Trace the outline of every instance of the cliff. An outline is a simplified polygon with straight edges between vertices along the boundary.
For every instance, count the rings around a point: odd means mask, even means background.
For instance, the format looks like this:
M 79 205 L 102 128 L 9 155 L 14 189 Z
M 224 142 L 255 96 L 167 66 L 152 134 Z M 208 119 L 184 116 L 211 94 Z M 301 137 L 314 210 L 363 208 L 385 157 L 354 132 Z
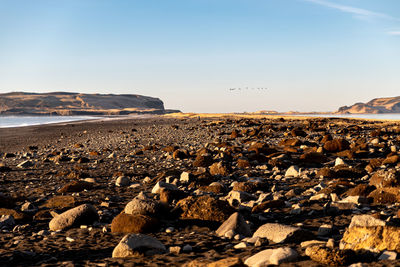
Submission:
M 400 96 L 395 97 L 376 98 L 366 103 L 356 103 L 350 106 L 346 106 L 340 107 L 336 113 L 340 114 L 353 113 L 372 113 L 376 114 L 381 113 L 400 113 Z
M 118 95 L 114 94 L 87 94 L 60 92 L 48 93 L 32 93 L 14 92 L 12 93 L 0 94 L 0 114 L 3 115 L 89 115 L 124 115 L 134 113 L 152 113 L 161 114 L 165 113 L 164 104 L 160 99 L 141 95 L 125 94 Z

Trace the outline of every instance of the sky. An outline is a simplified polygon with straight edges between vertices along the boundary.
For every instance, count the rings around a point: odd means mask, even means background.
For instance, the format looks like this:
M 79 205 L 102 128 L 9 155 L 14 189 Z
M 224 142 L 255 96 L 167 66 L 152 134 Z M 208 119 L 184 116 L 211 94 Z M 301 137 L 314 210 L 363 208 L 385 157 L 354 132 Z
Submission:
M 0 93 L 15 91 L 38 92 L 63 91 L 89 93 L 139 94 L 161 98 L 166 108 L 177 109 L 186 112 L 253 112 L 263 110 L 288 111 L 336 111 L 340 106 L 369 101 L 375 97 L 400 96 L 400 1 L 396 0 L 34 0 L 0 0 Z M 251 88 L 267 88 L 262 90 Z

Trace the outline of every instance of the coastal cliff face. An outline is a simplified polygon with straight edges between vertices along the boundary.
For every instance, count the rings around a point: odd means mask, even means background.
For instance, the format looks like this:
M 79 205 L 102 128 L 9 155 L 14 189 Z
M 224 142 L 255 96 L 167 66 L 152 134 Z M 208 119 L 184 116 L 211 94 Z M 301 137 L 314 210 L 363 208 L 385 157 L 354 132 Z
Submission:
M 134 113 L 155 113 L 160 114 L 165 113 L 164 104 L 160 99 L 146 96 L 129 94 L 116 95 L 114 94 L 86 94 L 59 92 L 49 93 L 32 93 L 14 92 L 12 93 L 0 94 L 0 114 L 3 115 L 124 115 Z
M 359 114 L 362 113 L 371 113 L 375 114 L 382 113 L 400 113 L 400 96 L 396 96 L 398 97 L 376 98 L 366 103 L 357 103 L 351 106 L 346 106 L 340 107 L 336 113 L 340 114 L 353 113 Z

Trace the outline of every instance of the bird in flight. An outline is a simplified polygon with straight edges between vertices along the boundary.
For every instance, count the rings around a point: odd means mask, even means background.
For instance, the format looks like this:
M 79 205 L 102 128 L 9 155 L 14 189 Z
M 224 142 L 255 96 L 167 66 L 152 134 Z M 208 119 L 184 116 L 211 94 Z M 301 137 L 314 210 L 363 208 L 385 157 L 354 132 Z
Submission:
M 241 87 L 237 88 L 229 88 L 229 91 L 233 91 L 238 90 L 238 91 L 243 90 L 267 90 L 267 88 L 265 87 L 246 87 L 242 88 Z

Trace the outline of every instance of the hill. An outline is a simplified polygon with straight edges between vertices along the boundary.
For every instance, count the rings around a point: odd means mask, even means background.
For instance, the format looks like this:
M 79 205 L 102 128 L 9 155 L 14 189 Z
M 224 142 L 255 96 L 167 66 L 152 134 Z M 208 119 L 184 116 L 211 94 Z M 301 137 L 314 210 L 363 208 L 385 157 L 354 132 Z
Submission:
M 153 113 L 162 114 L 166 112 L 163 102 L 157 98 L 146 96 L 130 94 L 88 94 L 61 92 L 45 93 L 35 93 L 13 92 L 12 93 L 0 94 L 0 114 L 3 115 L 90 115 L 125 115 L 135 113 Z
M 340 114 L 353 113 L 371 113 L 375 114 L 382 113 L 400 113 L 400 96 L 395 97 L 376 98 L 366 103 L 356 103 L 350 106 L 346 106 L 340 107 L 336 113 Z

